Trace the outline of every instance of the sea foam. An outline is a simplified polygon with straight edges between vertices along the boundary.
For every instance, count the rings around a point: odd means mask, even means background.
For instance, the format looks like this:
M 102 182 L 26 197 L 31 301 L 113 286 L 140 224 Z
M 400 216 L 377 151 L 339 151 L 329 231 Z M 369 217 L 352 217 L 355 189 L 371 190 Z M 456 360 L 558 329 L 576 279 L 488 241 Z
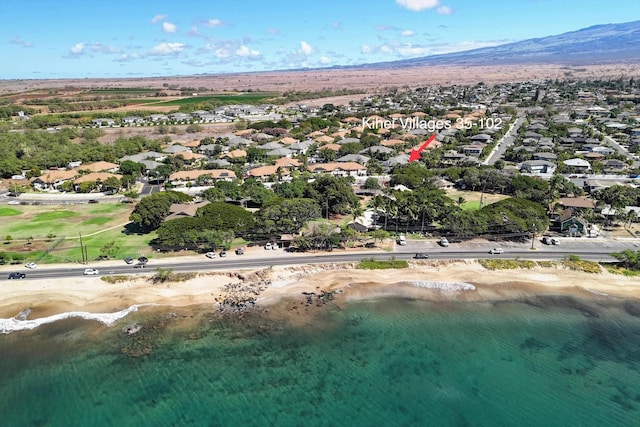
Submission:
M 444 282 L 422 281 L 410 281 L 409 284 L 413 286 L 441 291 L 457 292 L 460 291 L 472 291 L 476 289 L 475 286 L 469 283 L 461 282 L 448 283 Z
M 111 326 L 117 321 L 123 318 L 132 312 L 136 312 L 141 305 L 134 305 L 126 309 L 112 313 L 71 312 L 62 313 L 31 320 L 19 319 L 18 316 L 7 319 L 0 319 L 0 332 L 6 334 L 17 331 L 28 330 L 34 329 L 41 325 L 55 322 L 61 320 L 71 318 L 81 318 L 87 320 L 92 320 L 100 322 L 107 326 Z

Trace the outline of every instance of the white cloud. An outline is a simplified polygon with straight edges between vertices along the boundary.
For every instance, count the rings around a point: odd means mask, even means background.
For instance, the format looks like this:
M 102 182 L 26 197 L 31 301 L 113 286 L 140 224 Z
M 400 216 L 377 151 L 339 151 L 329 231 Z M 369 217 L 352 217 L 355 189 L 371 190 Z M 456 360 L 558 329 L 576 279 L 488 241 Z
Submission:
M 440 2 L 439 0 L 396 0 L 396 3 L 405 8 L 414 11 L 421 11 L 427 9 L 431 9 L 437 6 L 439 6 Z
M 114 59 L 115 62 L 129 62 L 138 59 L 142 58 L 142 56 L 136 53 L 132 54 L 123 54 L 118 57 L 119 58 Z
M 407 57 L 424 56 L 430 54 L 430 48 L 423 46 L 416 46 L 409 44 L 408 44 L 397 47 L 395 51 L 397 54 L 403 57 Z
M 275 28 L 269 28 L 265 31 L 269 34 L 275 35 L 280 34 L 280 30 Z
M 79 55 L 83 53 L 84 53 L 85 45 L 85 43 L 76 43 L 75 45 L 70 48 L 70 53 L 73 55 Z
M 437 13 L 443 15 L 449 15 L 453 14 L 453 11 L 451 7 L 447 6 L 441 6 L 436 9 Z
M 159 22 L 164 20 L 168 18 L 168 15 L 164 14 L 158 14 L 151 19 L 151 23 L 153 24 L 157 24 Z
M 305 55 L 309 55 L 313 52 L 313 48 L 311 45 L 304 41 L 301 41 L 300 44 L 300 52 Z
M 184 43 L 166 43 L 166 42 L 155 46 L 151 51 L 150 54 L 155 55 L 166 55 L 180 53 L 184 48 Z
M 204 22 L 204 25 L 208 27 L 217 27 L 225 25 L 225 24 L 222 20 L 215 18 L 211 19 L 210 19 Z
M 228 49 L 222 48 L 218 48 L 220 49 L 216 49 L 214 53 L 215 57 L 219 59 L 225 59 L 227 58 L 231 55 Z
M 341 29 L 342 27 L 342 22 L 340 21 L 336 21 L 332 23 L 332 28 L 337 29 Z
M 401 32 L 401 35 L 404 37 L 411 37 L 415 35 L 416 34 L 415 31 L 411 30 L 405 30 Z
M 167 22 L 163 22 L 162 27 L 162 31 L 166 33 L 174 33 L 177 31 L 178 27 L 174 24 Z
M 251 49 L 245 45 L 243 45 L 235 51 L 236 55 L 242 57 L 248 57 L 253 58 L 258 57 L 260 56 L 260 52 L 256 50 Z
M 11 43 L 13 44 L 20 45 L 24 47 L 33 47 L 33 43 L 23 40 L 20 37 L 16 36 L 11 39 Z
M 367 45 L 362 45 L 360 51 L 362 52 L 360 53 L 366 54 L 371 53 L 373 49 L 372 48 L 371 46 Z
M 103 45 L 102 43 L 98 42 L 97 42 L 87 47 L 89 47 L 92 51 L 108 54 L 113 54 L 120 53 L 120 49 L 116 47 L 112 46 Z
M 325 64 L 325 65 L 330 63 L 331 61 L 329 57 L 325 56 L 321 56 L 319 59 L 319 61 L 321 64 Z

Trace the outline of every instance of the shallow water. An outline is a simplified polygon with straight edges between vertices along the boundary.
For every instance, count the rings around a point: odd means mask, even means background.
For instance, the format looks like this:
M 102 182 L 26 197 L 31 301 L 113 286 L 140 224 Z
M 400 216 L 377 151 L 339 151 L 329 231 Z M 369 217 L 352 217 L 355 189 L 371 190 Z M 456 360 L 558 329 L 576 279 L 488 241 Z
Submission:
M 481 303 L 432 302 L 398 299 L 356 302 L 340 308 L 332 305 L 308 308 L 307 322 L 289 322 L 274 313 L 247 315 L 242 321 L 231 317 L 215 321 L 173 318 L 164 313 L 135 313 L 113 328 L 78 319 L 69 319 L 29 331 L 0 336 L 0 424 L 10 426 L 164 426 L 299 425 L 406 426 L 429 425 L 458 426 L 535 425 L 558 426 L 634 426 L 640 418 L 640 317 L 633 317 L 635 304 L 609 300 L 579 301 L 566 297 L 538 297 L 519 302 Z M 140 320 L 146 335 L 125 336 L 119 329 Z M 142 357 L 128 357 L 121 349 L 137 354 L 150 353 Z

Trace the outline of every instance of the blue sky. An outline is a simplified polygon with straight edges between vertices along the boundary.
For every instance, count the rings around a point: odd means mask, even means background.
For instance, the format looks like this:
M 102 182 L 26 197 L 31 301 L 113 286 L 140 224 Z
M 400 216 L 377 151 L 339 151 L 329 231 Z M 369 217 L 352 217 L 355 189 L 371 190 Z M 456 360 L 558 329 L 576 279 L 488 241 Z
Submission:
M 405 0 L 296 0 L 250 0 L 183 2 L 172 0 L 113 0 L 109 1 L 47 0 L 0 0 L 0 44 L 4 64 L 0 70 L 0 79 L 134 77 L 229 73 L 359 64 L 394 60 L 471 49 L 561 33 L 599 24 L 626 22 L 640 19 L 640 2 L 636 0 Z

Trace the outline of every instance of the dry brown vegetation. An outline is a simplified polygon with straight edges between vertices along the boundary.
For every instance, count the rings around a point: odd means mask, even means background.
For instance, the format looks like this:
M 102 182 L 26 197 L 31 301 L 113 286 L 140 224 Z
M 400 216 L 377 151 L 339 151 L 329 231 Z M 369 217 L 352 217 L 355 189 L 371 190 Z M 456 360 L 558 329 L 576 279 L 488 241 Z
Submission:
M 0 94 L 17 93 L 54 88 L 68 88 L 72 91 L 76 88 L 114 88 L 141 87 L 160 88 L 166 85 L 181 87 L 205 88 L 211 91 L 235 90 L 240 91 L 316 91 L 324 89 L 360 89 L 371 92 L 392 87 L 415 87 L 442 84 L 475 84 L 481 81 L 488 84 L 552 78 L 551 79 L 579 78 L 584 79 L 640 75 L 640 70 L 637 65 L 627 64 L 588 65 L 576 67 L 557 64 L 527 64 L 523 65 L 477 66 L 429 66 L 382 70 L 377 69 L 319 70 L 248 73 L 190 76 L 108 79 L 46 79 L 0 80 Z

